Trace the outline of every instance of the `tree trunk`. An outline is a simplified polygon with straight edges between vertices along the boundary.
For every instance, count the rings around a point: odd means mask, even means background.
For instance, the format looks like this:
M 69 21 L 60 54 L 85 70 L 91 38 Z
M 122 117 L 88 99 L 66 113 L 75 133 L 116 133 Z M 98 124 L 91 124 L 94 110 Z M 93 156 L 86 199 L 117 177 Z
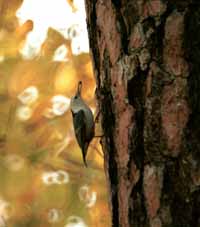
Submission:
M 105 169 L 110 191 L 110 197 L 112 221 L 112 226 L 117 227 L 195 227 L 200 226 L 200 3 L 196 0 L 92 0 L 85 0 L 86 4 L 87 22 L 92 56 L 97 87 L 96 94 L 101 114 L 101 123 L 104 136 L 102 143 L 105 159 Z

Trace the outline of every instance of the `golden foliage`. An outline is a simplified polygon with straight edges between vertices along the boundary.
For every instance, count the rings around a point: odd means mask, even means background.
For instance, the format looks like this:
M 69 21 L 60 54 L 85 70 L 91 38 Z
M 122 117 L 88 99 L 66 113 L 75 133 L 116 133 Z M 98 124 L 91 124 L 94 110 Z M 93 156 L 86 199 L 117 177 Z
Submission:
M 95 112 L 95 102 L 94 98 L 95 84 L 92 69 L 92 65 L 89 54 L 83 53 L 76 55 L 72 55 L 71 40 L 66 38 L 55 29 L 49 28 L 47 36 L 41 47 L 38 56 L 30 60 L 24 59 L 20 52 L 26 40 L 28 33 L 34 29 L 34 21 L 28 20 L 20 25 L 15 15 L 16 11 L 22 4 L 23 0 L 0 0 L 0 64 L 1 68 L 0 75 L 1 79 L 0 92 L 0 163 L 0 205 L 8 208 L 0 211 L 0 215 L 9 226 L 60 226 L 65 226 L 67 218 L 73 215 L 84 218 L 84 222 L 94 226 L 110 227 L 105 179 L 103 171 L 103 156 L 98 139 L 94 139 L 88 151 L 88 170 L 83 166 L 81 152 L 75 140 L 72 124 L 71 113 L 69 109 L 69 100 L 75 93 L 78 81 L 83 80 L 83 97 Z M 97 195 L 97 201 L 90 209 L 86 203 L 90 198 L 90 194 L 81 200 L 78 192 L 82 186 L 88 188 L 88 194 L 92 189 Z M 67 50 L 65 61 L 53 61 L 56 49 L 63 45 Z M 75 12 L 76 10 L 73 1 L 66 0 Z

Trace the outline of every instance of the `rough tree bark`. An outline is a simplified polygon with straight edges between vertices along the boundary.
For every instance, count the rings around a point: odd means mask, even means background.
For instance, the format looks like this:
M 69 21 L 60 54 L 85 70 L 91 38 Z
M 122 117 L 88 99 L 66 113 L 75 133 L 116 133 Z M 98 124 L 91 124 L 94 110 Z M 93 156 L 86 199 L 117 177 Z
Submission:
M 105 168 L 110 190 L 112 221 L 112 226 L 131 227 L 195 227 L 200 226 L 200 1 L 194 0 L 85 0 L 90 44 L 97 86 L 96 94 L 101 114 L 101 122 L 104 135 L 102 142 L 105 158 Z

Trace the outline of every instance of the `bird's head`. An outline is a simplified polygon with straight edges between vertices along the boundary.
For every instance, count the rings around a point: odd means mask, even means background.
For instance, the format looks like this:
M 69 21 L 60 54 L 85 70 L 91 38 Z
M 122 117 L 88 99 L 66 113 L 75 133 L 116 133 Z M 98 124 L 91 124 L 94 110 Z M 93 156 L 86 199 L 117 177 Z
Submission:
M 82 81 L 79 81 L 78 84 L 77 90 L 75 96 L 74 95 L 71 99 L 71 101 L 70 105 L 73 112 L 79 111 L 77 110 L 80 109 L 82 105 L 83 101 L 81 97 L 82 83 Z

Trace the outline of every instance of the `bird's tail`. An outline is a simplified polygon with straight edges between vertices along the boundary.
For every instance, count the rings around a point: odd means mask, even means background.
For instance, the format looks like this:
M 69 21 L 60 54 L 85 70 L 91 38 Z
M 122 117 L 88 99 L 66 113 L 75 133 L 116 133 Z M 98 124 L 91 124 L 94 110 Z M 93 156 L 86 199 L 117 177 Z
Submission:
M 86 159 L 86 156 L 83 155 L 83 160 L 85 167 L 89 167 L 87 165 Z
M 90 143 L 85 143 L 84 149 L 82 151 L 83 161 L 86 168 L 87 166 L 86 157 L 89 144 Z

